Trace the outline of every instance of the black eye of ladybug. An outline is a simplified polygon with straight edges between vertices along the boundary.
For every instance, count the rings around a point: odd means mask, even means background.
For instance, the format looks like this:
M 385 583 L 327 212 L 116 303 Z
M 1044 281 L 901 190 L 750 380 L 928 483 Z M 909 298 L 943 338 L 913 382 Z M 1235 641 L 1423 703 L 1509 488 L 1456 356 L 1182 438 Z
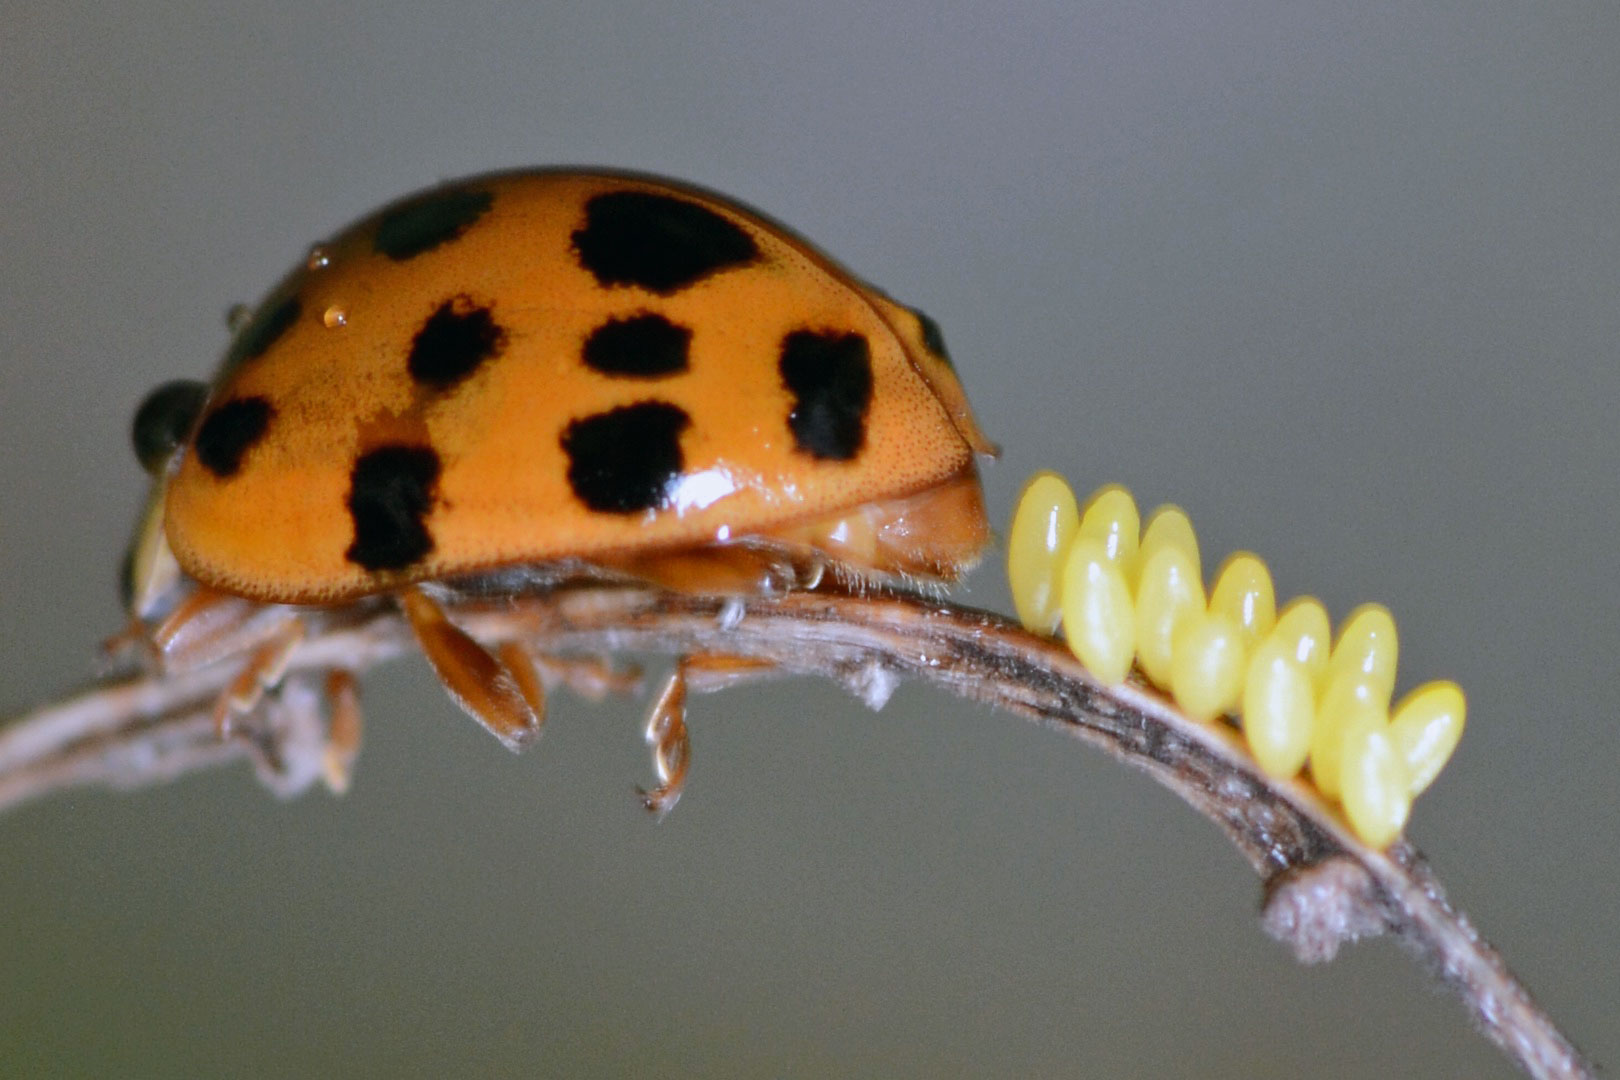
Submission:
M 136 412 L 132 427 L 132 438 L 136 455 L 143 468 L 150 473 L 157 474 L 186 437 L 202 408 L 208 393 L 207 385 L 199 381 L 179 380 L 161 385 L 146 397 Z

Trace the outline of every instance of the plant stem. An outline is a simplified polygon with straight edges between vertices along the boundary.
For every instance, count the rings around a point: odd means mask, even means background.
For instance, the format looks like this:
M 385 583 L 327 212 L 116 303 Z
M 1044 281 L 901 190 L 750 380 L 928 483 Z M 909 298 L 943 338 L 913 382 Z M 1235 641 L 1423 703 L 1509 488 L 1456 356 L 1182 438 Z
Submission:
M 1387 931 L 1397 936 L 1468 1008 L 1477 1026 L 1532 1077 L 1589 1077 L 1596 1074 L 1446 896 L 1420 853 L 1402 839 L 1383 852 L 1362 845 L 1307 783 L 1271 780 L 1258 771 L 1231 728 L 1192 723 L 1160 695 L 1136 682 L 1110 688 L 1097 684 L 1060 642 L 1032 635 L 1001 616 L 903 595 L 802 592 L 748 600 L 684 596 L 644 588 L 593 586 L 531 593 L 494 602 L 452 600 L 445 606 L 457 623 L 488 646 L 520 641 L 539 654 L 606 654 L 630 650 L 678 655 L 725 654 L 766 661 L 773 673 L 832 677 L 877 708 L 900 679 L 912 677 L 1067 732 L 1152 775 L 1224 830 L 1266 884 L 1263 926 L 1305 962 L 1330 960 L 1342 942 Z M 409 630 L 391 606 L 379 605 L 309 615 L 309 633 L 292 657 L 282 691 L 229 741 L 218 739 L 209 715 L 215 699 L 236 672 L 230 659 L 181 674 L 140 673 L 113 678 L 0 725 L 0 810 L 72 785 L 96 783 L 132 788 L 245 757 L 256 762 L 262 780 L 283 795 L 296 793 L 320 775 L 325 736 L 311 708 L 282 707 L 302 695 L 306 706 L 315 698 L 311 676 L 334 669 L 359 671 L 411 648 Z

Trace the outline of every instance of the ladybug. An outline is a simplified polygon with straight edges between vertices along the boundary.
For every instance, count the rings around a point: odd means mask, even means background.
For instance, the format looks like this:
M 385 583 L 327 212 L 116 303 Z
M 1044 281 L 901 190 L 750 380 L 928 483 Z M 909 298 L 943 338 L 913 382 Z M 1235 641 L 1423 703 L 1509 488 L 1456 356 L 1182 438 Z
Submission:
M 974 456 L 995 451 L 977 426 L 935 323 L 856 278 L 784 226 L 717 194 L 650 175 L 574 169 L 534 169 L 460 179 L 392 203 L 321 243 L 239 323 L 214 381 L 167 383 L 142 403 L 132 425 L 137 455 L 154 479 L 146 513 L 125 561 L 129 614 L 169 670 L 239 656 L 240 672 L 215 711 L 223 730 L 271 690 L 313 615 L 358 604 L 397 603 L 451 697 L 511 749 L 536 735 L 545 706 L 535 658 L 515 647 L 493 654 L 446 618 L 443 600 L 524 585 L 625 581 L 693 593 L 738 596 L 793 589 L 948 584 L 975 562 L 990 539 Z M 677 798 L 685 768 L 684 689 L 687 669 L 728 660 L 694 655 L 678 662 L 649 723 L 662 782 L 647 801 L 661 809 Z M 343 784 L 360 723 L 351 679 L 339 670 L 328 681 L 336 754 L 328 782 Z

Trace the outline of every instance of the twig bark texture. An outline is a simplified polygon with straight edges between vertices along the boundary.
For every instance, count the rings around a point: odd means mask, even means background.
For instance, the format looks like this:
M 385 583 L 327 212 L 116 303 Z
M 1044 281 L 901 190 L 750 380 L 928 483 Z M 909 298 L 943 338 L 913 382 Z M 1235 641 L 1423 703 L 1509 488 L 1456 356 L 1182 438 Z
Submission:
M 1467 1006 L 1477 1026 L 1532 1077 L 1587 1077 L 1595 1074 L 1461 913 L 1452 908 L 1422 855 L 1403 840 L 1382 853 L 1361 845 L 1307 785 L 1264 778 L 1228 728 L 1191 723 L 1158 694 L 1134 684 L 1113 688 L 1098 686 L 1061 644 L 1029 634 L 1000 616 L 904 596 L 805 593 L 745 601 L 677 596 L 654 590 L 597 586 L 451 605 L 452 617 L 487 645 L 521 640 L 538 653 L 722 653 L 767 660 L 779 673 L 833 677 L 876 707 L 899 680 L 912 677 L 1063 730 L 1148 773 L 1224 829 L 1266 884 L 1263 926 L 1307 963 L 1330 959 L 1345 940 L 1392 932 Z M 282 793 L 296 792 L 320 775 L 324 739 L 308 674 L 332 669 L 361 670 L 409 648 L 409 632 L 390 606 L 318 616 L 292 660 L 286 684 L 259 721 L 223 744 L 215 735 L 208 711 L 235 669 L 227 662 L 180 675 L 140 674 L 113 679 L 0 726 L 0 810 L 77 783 L 137 786 L 246 756 L 255 761 L 263 781 Z

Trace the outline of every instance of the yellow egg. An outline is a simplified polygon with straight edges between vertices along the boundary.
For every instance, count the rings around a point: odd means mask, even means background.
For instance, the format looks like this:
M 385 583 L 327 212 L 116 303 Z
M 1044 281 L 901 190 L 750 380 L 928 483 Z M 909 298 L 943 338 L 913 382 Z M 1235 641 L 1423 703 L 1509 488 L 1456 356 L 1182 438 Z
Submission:
M 1273 634 L 1257 648 L 1247 666 L 1241 701 L 1242 727 L 1251 754 L 1263 772 L 1275 778 L 1293 777 L 1303 767 L 1310 745 L 1316 706 L 1315 691 L 1309 672 L 1291 654 L 1291 644 Z
M 1394 712 L 1391 724 L 1391 736 L 1409 774 L 1409 793 L 1415 797 L 1433 782 L 1455 749 L 1464 729 L 1466 704 L 1462 690 L 1452 681 L 1436 681 L 1417 688 L 1405 697 Z
M 1054 634 L 1061 618 L 1060 574 L 1063 560 L 1078 528 L 1079 517 L 1076 499 L 1063 477 L 1045 470 L 1034 475 L 1026 485 L 1015 510 L 1008 538 L 1008 573 L 1015 609 L 1022 625 L 1035 633 Z
M 1329 671 L 1329 679 L 1318 697 L 1319 712 L 1345 712 L 1356 706 L 1376 707 L 1388 716 L 1390 697 L 1376 678 L 1354 670 L 1338 672 Z
M 1136 570 L 1140 523 L 1138 509 L 1129 491 L 1121 485 L 1106 485 L 1095 492 L 1088 501 L 1081 515 L 1077 537 L 1101 540 L 1109 558 L 1119 565 L 1127 582 L 1133 580 Z
M 1179 622 L 1191 615 L 1202 615 L 1206 608 L 1204 589 L 1198 573 L 1196 550 L 1191 553 L 1178 545 L 1163 545 L 1145 554 L 1136 593 L 1137 648 L 1139 661 L 1149 680 L 1163 689 L 1171 685 L 1174 631 Z
M 1385 728 L 1388 724 L 1388 695 L 1373 679 L 1354 670 L 1335 673 L 1319 702 L 1309 750 L 1311 776 L 1318 790 L 1328 799 L 1340 798 L 1340 774 L 1344 736 L 1352 727 L 1372 723 Z
M 1341 776 L 1342 804 L 1352 829 L 1362 842 L 1381 850 L 1398 836 L 1408 817 L 1411 805 L 1410 778 L 1402 757 L 1385 725 L 1374 720 L 1362 720 L 1346 731 L 1343 738 Z
M 1398 654 L 1398 642 L 1394 620 L 1387 608 L 1380 604 L 1370 603 L 1356 608 L 1347 618 L 1341 628 L 1329 662 L 1329 680 L 1346 670 L 1362 673 L 1378 685 L 1387 697 L 1395 683 Z
M 1195 532 L 1187 515 L 1180 507 L 1170 504 L 1165 504 L 1156 508 L 1150 516 L 1142 532 L 1138 558 L 1138 568 L 1142 568 L 1157 550 L 1163 547 L 1176 547 L 1185 552 L 1191 564 L 1193 577 L 1202 580 L 1201 560 Z
M 1135 616 L 1130 594 L 1121 568 L 1109 555 L 1101 540 L 1081 537 L 1071 546 L 1062 570 L 1062 621 L 1065 636 L 1071 650 L 1101 683 L 1112 685 L 1123 682 L 1130 668 L 1135 649 Z
M 1275 593 L 1269 569 L 1257 555 L 1249 552 L 1237 552 L 1228 557 L 1222 565 L 1210 594 L 1209 605 L 1211 612 L 1228 616 L 1241 628 L 1246 648 L 1253 649 L 1275 626 Z
M 1289 653 L 1309 674 L 1318 694 L 1325 683 L 1331 647 L 1331 626 L 1325 607 L 1315 597 L 1303 596 L 1292 599 L 1280 612 L 1271 636 L 1286 644 Z
M 1245 653 L 1241 630 L 1228 616 L 1207 612 L 1193 614 L 1180 621 L 1173 633 L 1171 676 L 1171 690 L 1178 704 L 1189 717 L 1199 722 L 1208 722 L 1220 715 L 1234 710 L 1238 704 L 1243 682 Z

